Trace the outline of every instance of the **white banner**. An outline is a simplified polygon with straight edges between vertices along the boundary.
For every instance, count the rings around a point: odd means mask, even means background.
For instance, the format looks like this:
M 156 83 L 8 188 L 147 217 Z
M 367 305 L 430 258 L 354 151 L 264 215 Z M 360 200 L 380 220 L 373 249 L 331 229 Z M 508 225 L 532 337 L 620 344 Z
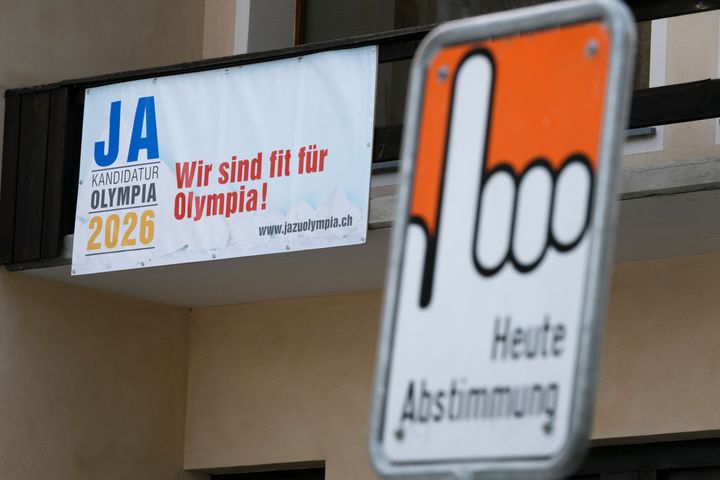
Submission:
M 362 47 L 224 69 L 150 79 L 88 89 L 85 98 L 81 159 L 72 266 L 73 275 L 363 243 L 366 237 L 373 127 L 377 56 L 375 47 Z

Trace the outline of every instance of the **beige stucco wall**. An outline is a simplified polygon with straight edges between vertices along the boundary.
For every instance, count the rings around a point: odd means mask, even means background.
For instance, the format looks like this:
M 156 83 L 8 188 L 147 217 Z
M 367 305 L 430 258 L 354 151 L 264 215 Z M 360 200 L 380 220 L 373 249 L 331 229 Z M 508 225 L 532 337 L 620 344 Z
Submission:
M 720 309 L 720 254 L 622 264 L 615 267 L 614 281 L 602 357 L 598 404 L 594 437 L 599 438 L 657 435 L 680 432 L 687 433 L 720 430 L 720 416 L 717 409 L 720 404 L 720 326 L 718 322 Z
M 281 301 L 220 308 L 193 309 L 192 320 L 185 453 L 185 467 L 190 468 L 240 466 L 326 460 L 326 479 L 331 480 L 356 480 L 374 478 L 366 457 L 366 431 L 379 311 L 379 293 L 362 293 L 349 295 Z
M 192 314 L 185 452 L 185 467 L 199 469 L 327 460 L 327 480 L 372 478 L 366 452 L 366 433 L 381 293 L 371 293 L 254 304 L 241 306 L 195 309 Z M 717 324 L 717 313 L 720 309 L 720 254 L 616 265 L 613 280 L 610 313 L 602 356 L 596 420 L 593 438 L 603 439 L 704 432 L 720 429 L 717 407 L 720 403 L 720 383 L 716 382 L 720 359 L 720 329 Z
M 0 271 L 0 416 L 0 479 L 48 478 L 73 479 L 183 478 L 180 466 L 199 470 L 325 460 L 328 480 L 373 478 L 366 456 L 366 430 L 381 294 L 374 292 L 201 309 L 189 311 L 63 285 Z M 720 400 L 720 387 L 715 380 L 720 362 L 720 332 L 716 321 L 720 305 L 720 254 L 616 265 L 609 318 L 603 351 L 594 438 L 601 439 L 720 431 L 717 409 Z
M 0 435 L 0 477 L 4 480 L 45 479 L 66 480 L 83 480 L 184 479 L 181 468 L 185 401 L 189 311 L 45 281 L 0 269 Z
M 234 52 L 236 12 L 236 6 L 237 0 L 206 0 L 204 3 L 204 15 L 203 48 L 202 54 L 203 58 L 212 58 L 232 55 Z
M 366 429 L 381 293 L 375 292 L 188 311 L 38 280 L 0 270 L 0 457 L 0 478 L 107 479 L 183 478 L 180 466 L 201 469 L 326 460 L 328 480 L 373 478 L 366 456 Z M 598 439 L 719 430 L 720 387 L 715 378 L 720 360 L 720 331 L 715 324 L 720 304 L 720 254 L 616 266 L 610 317 L 604 348 L 594 437 Z M 198 0 L 73 0 L 69 2 L 0 0 L 0 90 L 90 75 L 175 63 L 224 54 L 230 46 L 231 1 L 210 5 Z M 669 20 L 667 84 L 717 76 L 718 13 Z M 666 128 L 664 151 L 625 158 L 630 167 L 719 156 L 720 152 L 714 144 L 714 120 Z M 4 105 L 0 101 L 0 131 Z
M 30 2 L 19 0 L 0 0 L 0 89 L 29 86 L 72 78 L 200 59 L 202 50 L 204 2 L 196 0 L 127 0 L 120 3 L 109 0 L 73 0 L 69 1 L 39 0 Z

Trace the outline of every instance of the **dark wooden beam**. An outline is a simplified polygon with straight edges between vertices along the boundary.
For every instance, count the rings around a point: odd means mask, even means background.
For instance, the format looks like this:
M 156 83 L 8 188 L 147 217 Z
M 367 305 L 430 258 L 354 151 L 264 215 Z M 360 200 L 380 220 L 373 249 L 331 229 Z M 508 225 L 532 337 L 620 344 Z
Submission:
M 69 89 L 68 94 L 68 118 L 64 156 L 65 160 L 63 175 L 63 198 L 61 232 L 63 236 L 74 232 L 80 162 L 82 135 L 83 116 L 84 112 L 82 103 L 77 101 L 79 97 L 84 99 L 84 91 L 80 91 Z
M 671 124 L 720 117 L 720 79 L 709 79 L 699 81 L 653 88 L 634 92 L 630 120 L 630 127 L 635 128 Z
M 633 96 L 629 124 L 630 129 L 644 128 L 714 118 L 720 118 L 720 78 L 699 81 L 653 88 L 635 91 Z M 395 160 L 399 157 L 402 125 L 381 126 L 375 129 L 375 142 L 372 160 L 376 163 Z
M 13 256 L 13 262 L 20 262 L 34 260 L 41 258 L 46 166 L 50 103 L 50 92 L 44 91 L 25 96 L 22 100 L 17 178 L 15 229 Z
M 67 132 L 69 105 L 68 88 L 60 88 L 51 92 L 46 164 L 44 205 L 41 250 L 41 258 L 52 258 L 59 255 L 62 239 L 62 217 L 64 198 L 64 171 L 68 163 L 65 154 L 67 150 Z
M 5 103 L 5 114 L 3 142 L 2 171 L 0 189 L 0 264 L 12 262 L 13 254 L 16 207 L 17 173 L 18 166 L 20 131 L 21 109 L 21 97 L 9 97 Z

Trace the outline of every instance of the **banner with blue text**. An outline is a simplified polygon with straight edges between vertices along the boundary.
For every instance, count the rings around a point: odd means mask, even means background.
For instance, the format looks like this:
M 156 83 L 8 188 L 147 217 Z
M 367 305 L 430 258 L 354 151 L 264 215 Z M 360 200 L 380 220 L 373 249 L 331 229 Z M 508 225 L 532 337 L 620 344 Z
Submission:
M 377 63 L 376 47 L 362 47 L 223 69 L 148 79 L 87 89 L 85 98 L 81 157 L 72 264 L 73 275 L 364 243 L 366 239 Z

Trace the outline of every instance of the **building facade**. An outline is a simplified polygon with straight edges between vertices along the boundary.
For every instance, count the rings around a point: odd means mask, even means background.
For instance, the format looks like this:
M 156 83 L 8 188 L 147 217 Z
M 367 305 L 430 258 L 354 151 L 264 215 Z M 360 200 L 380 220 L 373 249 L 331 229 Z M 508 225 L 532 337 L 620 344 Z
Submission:
M 397 174 L 391 161 L 373 169 L 368 243 L 360 246 L 76 277 L 70 277 L 68 250 L 73 238 L 64 238 L 65 249 L 51 262 L 12 262 L 0 272 L 0 457 L 0 477 L 7 479 L 175 479 L 230 475 L 249 480 L 261 472 L 281 478 L 375 479 L 367 454 L 367 427 L 388 241 L 394 216 Z M 716 323 L 720 304 L 720 126 L 715 118 L 630 132 L 621 162 L 621 210 L 609 312 L 604 338 L 592 440 L 597 447 L 639 445 L 659 453 L 658 443 L 692 446 L 694 441 L 714 441 L 720 430 L 720 329 Z M 4 91 L 79 78 L 243 54 L 436 22 L 438 5 L 404 1 L 340 2 L 313 0 L 154 0 L 118 2 L 79 0 L 71 2 L 0 0 L 0 87 Z M 719 77 L 720 68 L 720 13 L 712 11 L 651 21 L 644 29 L 647 88 Z M 401 124 L 408 62 L 380 66 L 376 126 Z M 588 467 L 586 478 L 720 479 L 720 461 L 688 465 L 704 468 L 675 478 L 660 461 L 638 466 L 647 476 L 601 477 Z

